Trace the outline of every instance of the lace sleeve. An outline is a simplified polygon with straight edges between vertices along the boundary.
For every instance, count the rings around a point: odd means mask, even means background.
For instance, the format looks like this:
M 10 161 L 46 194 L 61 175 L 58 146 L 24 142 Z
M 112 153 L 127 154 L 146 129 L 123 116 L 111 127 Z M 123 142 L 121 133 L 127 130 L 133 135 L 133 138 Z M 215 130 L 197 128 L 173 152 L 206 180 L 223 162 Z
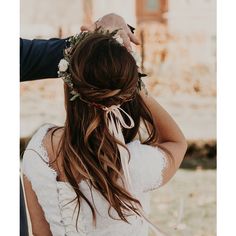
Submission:
M 164 152 L 160 148 L 142 144 L 138 141 L 134 141 L 128 145 L 131 156 L 130 165 L 130 169 L 133 185 L 136 191 L 140 191 L 145 192 L 153 190 L 161 186 L 163 182 L 163 173 L 167 165 L 167 159 Z
M 46 125 L 41 126 L 33 136 L 29 142 L 24 152 L 23 158 L 22 169 L 22 173 L 27 177 L 29 181 L 33 178 L 38 175 L 41 176 L 40 171 L 45 168 L 44 167 L 48 165 L 48 159 L 46 151 L 43 147 L 42 143 L 42 139 L 43 139 L 48 129 L 54 125 L 48 124 L 44 124 Z

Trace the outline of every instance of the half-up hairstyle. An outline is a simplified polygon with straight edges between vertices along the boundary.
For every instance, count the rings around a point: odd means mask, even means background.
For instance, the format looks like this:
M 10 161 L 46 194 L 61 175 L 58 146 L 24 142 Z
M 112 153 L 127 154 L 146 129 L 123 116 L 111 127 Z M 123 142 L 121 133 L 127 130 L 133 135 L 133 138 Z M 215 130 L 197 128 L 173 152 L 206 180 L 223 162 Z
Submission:
M 109 211 L 113 208 L 116 211 L 120 219 L 128 223 L 127 216 L 135 213 L 139 215 L 137 204 L 141 205 L 139 201 L 125 188 L 122 179 L 121 159 L 117 144 L 124 145 L 111 134 L 107 126 L 105 112 L 101 107 L 107 107 L 120 104 L 122 109 L 134 119 L 134 128 L 122 130 L 126 144 L 131 142 L 139 132 L 140 124 L 142 120 L 147 128 L 149 125 L 148 134 L 148 138 L 142 143 L 149 144 L 153 144 L 157 142 L 157 128 L 153 120 L 151 113 L 140 96 L 138 88 L 138 84 L 140 78 L 136 61 L 126 48 L 119 43 L 111 36 L 102 34 L 98 32 L 94 32 L 79 43 L 72 49 L 69 70 L 74 90 L 80 95 L 77 99 L 70 101 L 71 95 L 69 86 L 65 83 L 65 96 L 66 118 L 65 125 L 57 154 L 63 156 L 63 166 L 67 181 L 71 184 L 76 194 L 76 200 L 78 204 L 78 214 L 79 216 L 81 198 L 89 205 L 95 222 L 96 218 L 95 206 L 88 200 L 80 189 L 77 179 L 78 175 L 89 183 L 92 189 L 97 190 L 106 199 L 110 206 L 108 213 L 113 218 Z M 127 117 L 122 117 L 127 121 Z

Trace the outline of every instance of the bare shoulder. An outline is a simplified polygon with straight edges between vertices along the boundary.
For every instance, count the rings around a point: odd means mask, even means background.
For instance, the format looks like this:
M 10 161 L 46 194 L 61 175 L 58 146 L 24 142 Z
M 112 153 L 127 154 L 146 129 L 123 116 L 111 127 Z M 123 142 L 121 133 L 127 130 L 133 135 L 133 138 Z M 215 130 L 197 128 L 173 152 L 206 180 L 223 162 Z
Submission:
M 42 143 L 46 150 L 48 155 L 49 161 L 50 162 L 54 160 L 56 154 L 58 149 L 59 149 L 60 143 L 64 129 L 63 127 L 59 127 L 55 126 L 48 129 L 48 130 L 44 137 L 42 141 Z

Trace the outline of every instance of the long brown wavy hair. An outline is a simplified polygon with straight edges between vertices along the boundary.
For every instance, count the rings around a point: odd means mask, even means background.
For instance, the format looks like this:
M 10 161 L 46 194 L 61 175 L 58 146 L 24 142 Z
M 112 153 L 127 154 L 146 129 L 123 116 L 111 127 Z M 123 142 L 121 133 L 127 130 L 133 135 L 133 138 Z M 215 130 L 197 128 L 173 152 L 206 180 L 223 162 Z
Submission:
M 131 142 L 139 132 L 140 124 L 142 120 L 147 128 L 149 125 L 148 134 L 148 138 L 142 143 L 147 144 L 153 144 L 158 142 L 157 128 L 154 122 L 150 111 L 142 99 L 137 88 L 139 79 L 138 68 L 133 57 L 124 46 L 120 45 L 116 40 L 108 35 L 93 33 L 74 48 L 69 67 L 69 69 L 74 88 L 81 96 L 75 100 L 70 102 L 71 95 L 70 90 L 65 83 L 65 96 L 66 119 L 60 144 L 57 151 L 57 156 L 60 154 L 63 158 L 63 166 L 66 177 L 76 193 L 76 198 L 78 209 L 77 220 L 80 210 L 80 203 L 81 199 L 85 200 L 91 210 L 95 223 L 96 219 L 95 207 L 93 203 L 89 201 L 80 189 L 77 179 L 78 174 L 90 183 L 91 187 L 98 191 L 108 202 L 110 206 L 108 212 L 111 218 L 110 210 L 114 208 L 120 219 L 128 223 L 127 216 L 134 213 L 140 214 L 136 206 L 141 203 L 131 193 L 127 191 L 122 183 L 122 172 L 120 155 L 118 150 L 117 143 L 121 144 L 109 131 L 106 122 L 105 112 L 97 107 L 98 104 L 108 107 L 112 105 L 121 104 L 121 107 L 133 118 L 135 125 L 132 129 L 123 129 L 124 138 L 126 143 Z

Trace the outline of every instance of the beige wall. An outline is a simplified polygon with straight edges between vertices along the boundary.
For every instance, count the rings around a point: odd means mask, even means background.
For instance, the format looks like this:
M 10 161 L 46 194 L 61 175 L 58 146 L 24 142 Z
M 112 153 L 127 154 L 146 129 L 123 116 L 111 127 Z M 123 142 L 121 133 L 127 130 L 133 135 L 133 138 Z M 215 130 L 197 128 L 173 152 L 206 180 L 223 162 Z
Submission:
M 20 14 L 21 22 L 21 36 L 28 38 L 40 37 L 45 38 L 58 36 L 59 27 L 62 27 L 65 35 L 69 33 L 79 26 L 82 22 L 83 15 L 81 14 L 82 10 L 82 1 L 74 0 L 39 0 L 21 0 L 21 10 Z
M 208 34 L 215 35 L 216 33 L 216 0 L 169 0 L 169 11 L 167 14 L 168 21 L 169 31 L 173 33 L 190 34 L 196 32 L 200 32 Z
M 94 8 L 94 18 L 96 19 L 108 13 L 113 12 L 118 14 L 122 16 L 126 21 L 128 23 L 132 25 L 136 25 L 136 19 L 135 0 L 93 0 Z

